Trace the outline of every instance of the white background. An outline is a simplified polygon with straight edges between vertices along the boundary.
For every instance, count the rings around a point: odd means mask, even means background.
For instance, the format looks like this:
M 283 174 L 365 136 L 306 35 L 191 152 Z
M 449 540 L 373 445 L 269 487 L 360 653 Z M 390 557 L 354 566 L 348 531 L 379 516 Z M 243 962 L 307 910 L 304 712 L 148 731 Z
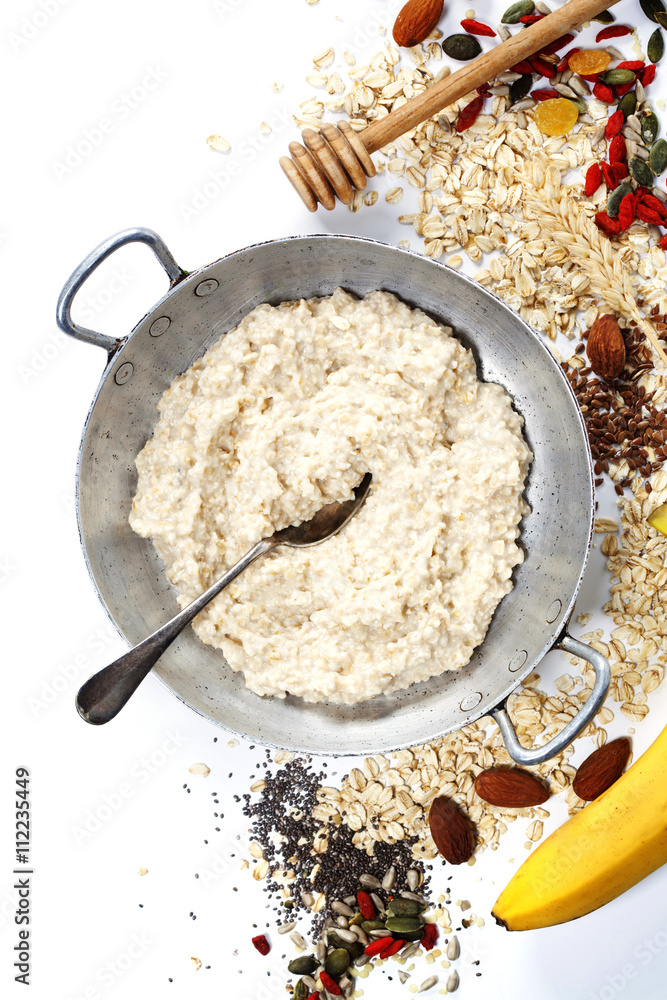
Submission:
M 263 998 L 284 996 L 283 941 L 273 931 L 274 952 L 262 960 L 250 945 L 254 924 L 273 924 L 262 889 L 231 855 L 247 826 L 232 796 L 244 792 L 265 751 L 227 744 L 229 735 L 193 714 L 150 677 L 118 719 L 103 729 L 88 728 L 76 715 L 73 700 L 80 681 L 125 649 L 93 592 L 79 547 L 73 505 L 74 471 L 80 432 L 105 360 L 101 350 L 65 339 L 53 322 L 56 299 L 66 276 L 100 240 L 128 226 L 147 225 L 163 235 L 180 265 L 190 270 L 251 242 L 306 232 L 352 232 L 395 242 L 412 233 L 397 224 L 398 211 L 383 202 L 352 215 L 344 208 L 310 217 L 286 184 L 276 163 L 296 131 L 288 116 L 312 91 L 304 80 L 314 53 L 329 44 L 355 52 L 359 62 L 382 47 L 377 26 L 400 6 L 385 0 L 323 0 L 315 7 L 302 0 L 192 0 L 118 0 L 107 2 L 18 0 L 2 10 L 3 139 L 0 250 L 3 285 L 3 531 L 0 543 L 4 660 L 0 835 L 0 978 L 2 995 L 42 998 Z M 488 925 L 462 935 L 460 996 L 490 1000 L 658 998 L 667 990 L 667 870 L 663 869 L 602 910 L 580 921 L 550 930 L 510 935 L 489 920 L 490 906 L 524 855 L 525 824 L 517 822 L 498 850 L 453 875 L 452 898 L 467 899 Z M 121 337 L 166 289 L 166 278 L 145 247 L 128 247 L 104 265 L 81 293 L 75 319 Z M 20 764 L 31 768 L 34 822 L 31 992 L 13 982 L 13 775 Z M 595 550 L 577 611 L 599 610 L 609 587 L 601 555 Z M 667 693 L 659 690 L 650 698 L 651 712 L 634 737 L 637 756 L 664 725 Z M 363 985 L 368 998 L 408 995 L 406 988 L 377 971 Z M 619 21 L 639 25 L 644 43 L 651 31 L 637 4 L 623 1 L 617 8 Z M 218 131 L 234 144 L 227 157 L 210 151 L 204 139 Z M 564 669 L 560 654 L 552 654 L 542 673 L 547 685 Z M 479 17 L 496 24 L 504 5 L 477 4 Z M 466 6 L 461 3 L 440 26 L 453 32 Z M 187 774 L 196 760 L 212 767 L 208 779 Z M 628 731 L 620 712 L 610 735 Z M 417 968 L 412 982 L 442 969 Z M 259 131 L 263 120 L 274 126 L 269 137 Z M 437 866 L 436 887 L 450 874 Z M 330 762 L 341 777 L 349 763 Z M 652 94 L 658 97 L 665 78 L 660 75 Z M 196 971 L 190 956 L 211 967 Z M 583 740 L 577 761 L 592 748 Z M 553 821 L 564 816 L 556 802 Z

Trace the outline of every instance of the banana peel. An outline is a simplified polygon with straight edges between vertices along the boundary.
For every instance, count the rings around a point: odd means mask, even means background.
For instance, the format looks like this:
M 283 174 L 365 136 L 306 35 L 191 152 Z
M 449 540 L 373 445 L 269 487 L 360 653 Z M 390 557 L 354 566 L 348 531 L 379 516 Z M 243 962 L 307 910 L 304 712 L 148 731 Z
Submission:
M 495 919 L 509 930 L 524 930 L 555 925 L 584 915 L 613 900 L 667 862 L 667 726 L 649 748 L 609 789 L 572 817 L 540 844 L 517 871 L 492 907 Z

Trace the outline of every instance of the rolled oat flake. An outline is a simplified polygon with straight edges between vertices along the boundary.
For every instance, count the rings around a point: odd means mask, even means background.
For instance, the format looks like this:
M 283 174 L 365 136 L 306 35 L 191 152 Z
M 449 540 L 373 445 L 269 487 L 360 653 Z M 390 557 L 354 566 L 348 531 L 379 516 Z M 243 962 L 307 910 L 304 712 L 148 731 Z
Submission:
M 480 44 L 475 36 L 462 33 L 460 34 L 454 34 L 443 40 L 442 45 L 443 50 L 448 57 L 460 61 L 468 61 L 474 59 L 481 53 L 482 49 Z

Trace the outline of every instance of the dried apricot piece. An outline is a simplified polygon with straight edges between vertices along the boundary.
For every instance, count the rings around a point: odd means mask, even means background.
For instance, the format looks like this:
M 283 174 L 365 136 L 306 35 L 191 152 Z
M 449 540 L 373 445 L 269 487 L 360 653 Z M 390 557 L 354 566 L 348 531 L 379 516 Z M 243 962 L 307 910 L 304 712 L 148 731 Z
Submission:
M 577 121 L 579 112 L 575 104 L 566 98 L 558 98 L 545 100 L 537 105 L 534 110 L 534 120 L 538 128 L 543 134 L 551 136 L 562 136 L 568 133 Z
M 611 61 L 611 57 L 607 52 L 600 50 L 593 50 L 583 49 L 569 56 L 568 65 L 571 70 L 579 75 L 586 76 L 591 76 L 605 71 Z

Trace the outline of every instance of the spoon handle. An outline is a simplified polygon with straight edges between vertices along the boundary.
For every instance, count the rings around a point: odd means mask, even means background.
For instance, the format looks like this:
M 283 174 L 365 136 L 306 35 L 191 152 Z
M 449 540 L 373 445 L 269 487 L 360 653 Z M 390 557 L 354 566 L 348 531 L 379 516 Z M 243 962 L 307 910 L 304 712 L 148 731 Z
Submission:
M 256 559 L 272 549 L 277 544 L 273 538 L 262 539 L 231 568 L 202 594 L 154 633 L 94 675 L 82 685 L 77 695 L 76 704 L 78 712 L 85 721 L 97 725 L 107 723 L 120 711 L 163 653 L 203 608 Z

